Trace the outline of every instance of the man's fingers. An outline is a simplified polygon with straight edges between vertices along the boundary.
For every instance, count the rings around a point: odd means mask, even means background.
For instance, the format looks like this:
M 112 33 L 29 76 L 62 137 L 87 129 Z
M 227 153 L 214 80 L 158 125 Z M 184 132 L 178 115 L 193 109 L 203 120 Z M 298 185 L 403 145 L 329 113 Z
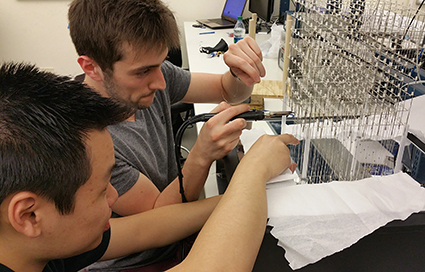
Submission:
M 221 103 L 217 105 L 214 109 L 209 112 L 211 113 L 218 113 L 226 109 L 231 107 L 231 105 L 225 102 L 221 102 Z
M 286 144 L 296 145 L 299 144 L 299 140 L 292 135 L 290 134 L 282 134 L 284 135 L 279 135 L 279 138 Z
M 249 111 L 250 107 L 248 104 L 242 104 L 235 106 L 231 106 L 224 110 L 223 110 L 216 115 L 211 118 L 207 123 L 209 123 L 213 125 L 222 124 L 228 123 L 232 118 L 239 114 Z
M 296 170 L 297 164 L 295 163 L 290 163 L 292 164 L 288 167 L 292 173 Z

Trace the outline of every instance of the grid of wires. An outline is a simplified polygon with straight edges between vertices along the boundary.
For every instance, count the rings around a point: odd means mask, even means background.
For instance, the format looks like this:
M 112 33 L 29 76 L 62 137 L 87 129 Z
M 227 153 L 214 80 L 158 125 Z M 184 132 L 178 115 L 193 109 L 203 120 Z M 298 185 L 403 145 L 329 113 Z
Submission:
M 382 175 L 394 173 L 402 152 L 398 152 L 400 140 L 406 137 L 411 102 L 411 98 L 417 95 L 414 84 L 420 84 L 421 80 L 419 71 L 425 59 L 422 55 L 425 37 L 425 14 L 419 10 L 406 9 L 391 1 L 369 2 L 365 0 L 295 0 L 296 11 L 293 15 L 294 20 L 290 45 L 289 84 L 290 91 L 289 107 L 299 119 L 297 123 L 290 126 L 290 132 L 302 140 L 300 145 L 292 148 L 293 159 L 299 164 L 301 180 L 308 183 L 327 182 L 334 180 L 356 180 L 374 175 Z

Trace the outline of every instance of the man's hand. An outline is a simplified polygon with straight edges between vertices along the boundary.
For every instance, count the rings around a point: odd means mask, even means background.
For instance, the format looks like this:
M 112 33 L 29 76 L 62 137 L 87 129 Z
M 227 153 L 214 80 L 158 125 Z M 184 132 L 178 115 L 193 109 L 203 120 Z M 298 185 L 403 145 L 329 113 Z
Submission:
M 300 142 L 292 135 L 286 134 L 283 135 L 264 135 L 259 138 L 244 156 L 238 167 L 247 167 L 243 169 L 251 169 L 255 164 L 255 171 L 260 171 L 264 173 L 268 180 L 278 175 L 288 168 L 292 171 L 295 171 L 296 163 L 291 163 L 290 152 L 287 146 L 289 144 L 295 145 Z
M 250 109 L 249 105 L 243 104 L 236 106 L 231 106 L 223 101 L 214 109 L 210 112 L 218 113 L 203 125 L 196 142 L 191 151 L 192 155 L 196 154 L 197 160 L 203 160 L 206 165 L 210 164 L 214 161 L 223 157 L 229 153 L 235 148 L 239 141 L 239 137 L 246 125 L 246 120 L 239 118 L 229 122 L 230 119 L 237 115 L 247 111 Z
M 255 40 L 248 36 L 234 44 L 230 44 L 227 52 L 223 56 L 225 63 L 229 67 L 232 74 L 237 77 L 248 86 L 252 86 L 256 83 L 260 83 L 260 78 L 265 76 L 265 69 L 262 63 L 263 57 L 260 49 Z

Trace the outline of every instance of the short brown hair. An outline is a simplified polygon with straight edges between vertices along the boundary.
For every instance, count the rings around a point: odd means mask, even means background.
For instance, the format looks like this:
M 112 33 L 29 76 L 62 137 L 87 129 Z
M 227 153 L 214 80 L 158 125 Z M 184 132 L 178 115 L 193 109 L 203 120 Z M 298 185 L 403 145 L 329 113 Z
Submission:
M 122 46 L 126 41 L 132 48 L 143 49 L 148 51 L 153 50 L 160 52 L 166 49 L 170 50 L 180 46 L 179 39 L 179 33 L 175 19 L 169 8 L 161 0 L 74 0 L 70 5 L 68 14 L 70 33 L 73 42 L 79 55 L 85 55 L 95 60 L 102 70 L 107 71 L 112 71 L 114 63 L 122 59 L 123 55 L 122 50 Z

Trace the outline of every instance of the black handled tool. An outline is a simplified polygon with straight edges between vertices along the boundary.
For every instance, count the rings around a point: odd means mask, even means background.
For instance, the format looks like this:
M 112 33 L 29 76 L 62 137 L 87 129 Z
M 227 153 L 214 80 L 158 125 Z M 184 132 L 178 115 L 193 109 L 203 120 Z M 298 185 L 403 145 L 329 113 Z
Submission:
M 181 144 L 182 136 L 187 127 L 191 124 L 199 122 L 206 122 L 218 113 L 204 113 L 192 117 L 185 121 L 180 127 L 176 134 L 175 145 L 175 153 L 177 161 L 180 192 L 182 198 L 182 202 L 188 202 L 184 193 L 182 167 L 180 161 L 181 154 L 180 149 Z M 243 118 L 248 121 L 265 120 L 273 120 L 273 118 L 279 118 L 284 115 L 288 115 L 292 113 L 291 111 L 283 111 L 275 112 L 265 111 L 251 110 L 238 115 L 237 115 L 229 120 L 233 120 L 239 118 Z
M 265 120 L 265 121 L 275 119 L 273 118 L 278 118 L 285 115 L 286 116 L 292 113 L 291 111 L 267 111 L 252 110 L 245 112 L 235 116 L 229 120 L 239 119 L 237 118 L 242 118 L 248 121 L 252 121 Z M 198 117 L 197 118 L 196 122 L 202 121 L 205 122 L 207 121 L 218 113 L 204 113 L 206 114 L 201 114 L 194 117 Z

